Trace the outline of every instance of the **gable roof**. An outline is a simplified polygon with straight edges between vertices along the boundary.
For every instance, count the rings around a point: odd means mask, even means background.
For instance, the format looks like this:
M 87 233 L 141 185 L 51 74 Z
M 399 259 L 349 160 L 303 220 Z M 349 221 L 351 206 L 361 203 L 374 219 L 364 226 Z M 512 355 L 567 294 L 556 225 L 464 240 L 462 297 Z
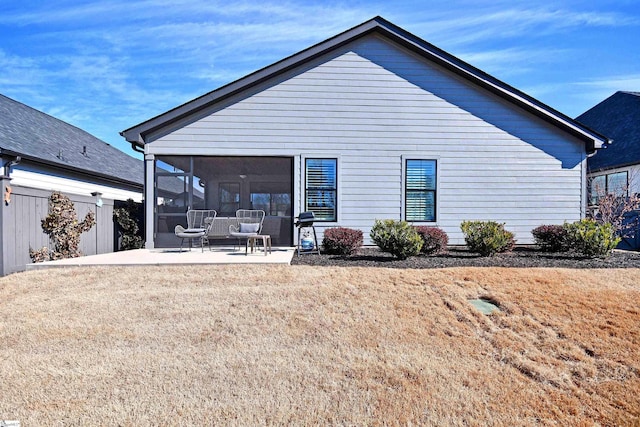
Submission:
M 14 156 L 19 155 L 25 160 L 93 176 L 128 185 L 134 185 L 141 188 L 143 184 L 143 175 L 144 165 L 142 161 L 132 157 L 88 133 L 72 125 L 26 105 L 0 94 L 0 153 Z
M 626 166 L 640 163 L 640 93 L 619 91 L 582 114 L 576 118 L 576 120 L 612 138 L 613 142 L 594 156 L 588 159 L 588 169 L 592 171 Z
M 444 51 L 378 16 L 327 40 L 313 46 L 186 103 L 119 133 L 134 146 L 142 147 L 145 143 L 148 135 L 185 118 L 229 97 L 268 80 L 362 37 L 374 33 L 379 34 L 409 49 L 425 58 L 443 67 L 492 92 L 523 109 L 528 111 L 585 142 L 586 151 L 591 154 L 609 140 L 605 137 L 535 99 Z

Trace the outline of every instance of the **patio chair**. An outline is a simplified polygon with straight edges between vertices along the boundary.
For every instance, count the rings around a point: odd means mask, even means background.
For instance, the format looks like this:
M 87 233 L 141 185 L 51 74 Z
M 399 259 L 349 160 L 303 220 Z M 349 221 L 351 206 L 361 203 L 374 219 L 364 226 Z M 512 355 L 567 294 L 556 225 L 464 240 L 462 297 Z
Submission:
M 250 236 L 258 235 L 262 232 L 262 227 L 265 215 L 265 211 L 261 210 L 251 210 L 241 209 L 236 211 L 236 217 L 237 225 L 229 225 L 229 234 L 237 239 L 239 245 L 244 238 L 245 244 L 245 255 L 248 255 L 248 241 Z
M 193 239 L 200 239 L 202 252 L 204 251 L 204 245 L 206 241 L 209 244 L 208 234 L 215 220 L 217 213 L 215 210 L 189 210 L 187 213 L 187 229 L 180 225 L 176 225 L 175 230 L 175 235 L 181 239 L 180 253 L 181 252 L 185 238 L 189 241 L 189 248 L 191 251 Z M 209 245 L 210 250 L 211 250 L 211 246 Z

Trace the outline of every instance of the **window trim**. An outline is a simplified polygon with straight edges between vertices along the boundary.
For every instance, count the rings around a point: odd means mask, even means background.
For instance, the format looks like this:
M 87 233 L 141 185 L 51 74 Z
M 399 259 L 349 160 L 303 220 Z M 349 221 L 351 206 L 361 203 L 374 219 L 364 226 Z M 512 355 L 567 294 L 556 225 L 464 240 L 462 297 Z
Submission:
M 441 176 L 440 167 L 441 169 L 441 161 L 440 156 L 428 155 L 401 155 L 402 169 L 402 180 L 401 184 L 402 188 L 401 213 L 401 219 L 413 223 L 436 225 L 440 217 L 439 211 L 440 205 L 438 198 L 439 197 Z M 427 161 L 431 161 L 435 162 L 435 190 L 426 190 L 434 193 L 434 220 L 411 220 L 407 219 L 407 181 L 407 164 L 409 160 Z
M 317 159 L 322 160 L 334 160 L 336 166 L 335 189 L 331 191 L 335 191 L 335 218 L 331 220 L 324 220 L 316 218 L 315 222 L 326 224 L 336 224 L 341 216 L 341 198 L 340 194 L 341 172 L 341 160 L 339 155 L 317 154 L 310 153 L 301 155 L 301 162 L 300 166 L 301 172 L 301 188 L 302 198 L 300 208 L 301 212 L 307 209 L 307 160 L 313 160 Z

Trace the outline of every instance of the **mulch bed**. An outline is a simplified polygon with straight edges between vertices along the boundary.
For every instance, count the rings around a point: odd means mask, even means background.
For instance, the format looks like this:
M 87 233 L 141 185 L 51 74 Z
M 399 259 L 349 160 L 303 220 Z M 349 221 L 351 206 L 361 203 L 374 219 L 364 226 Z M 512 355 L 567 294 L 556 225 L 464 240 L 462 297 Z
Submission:
M 354 266 L 422 269 L 429 268 L 464 267 L 513 267 L 522 268 L 539 267 L 584 269 L 589 268 L 640 268 L 640 252 L 616 251 L 608 258 L 587 258 L 573 253 L 551 253 L 543 252 L 531 247 L 517 247 L 510 253 L 498 254 L 491 257 L 482 257 L 475 253 L 470 252 L 465 248 L 451 248 L 445 253 L 428 256 L 422 255 L 402 260 L 398 260 L 387 253 L 381 252 L 378 248 L 366 247 L 361 249 L 357 254 L 349 256 L 340 256 L 323 254 L 319 255 L 309 253 L 298 256 L 294 255 L 292 265 L 335 266 Z

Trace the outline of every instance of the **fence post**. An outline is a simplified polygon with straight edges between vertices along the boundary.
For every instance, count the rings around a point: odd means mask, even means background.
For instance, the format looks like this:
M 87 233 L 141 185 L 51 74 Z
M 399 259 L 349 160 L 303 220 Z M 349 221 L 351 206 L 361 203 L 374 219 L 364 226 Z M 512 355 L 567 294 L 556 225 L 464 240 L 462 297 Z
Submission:
M 7 236 L 9 235 L 8 231 L 9 223 L 9 217 L 11 206 L 9 188 L 10 190 L 10 185 L 11 178 L 4 175 L 0 175 L 0 189 L 2 196 L 2 200 L 0 208 L 0 276 L 3 276 L 7 274 L 6 268 L 8 252 L 10 250 Z

